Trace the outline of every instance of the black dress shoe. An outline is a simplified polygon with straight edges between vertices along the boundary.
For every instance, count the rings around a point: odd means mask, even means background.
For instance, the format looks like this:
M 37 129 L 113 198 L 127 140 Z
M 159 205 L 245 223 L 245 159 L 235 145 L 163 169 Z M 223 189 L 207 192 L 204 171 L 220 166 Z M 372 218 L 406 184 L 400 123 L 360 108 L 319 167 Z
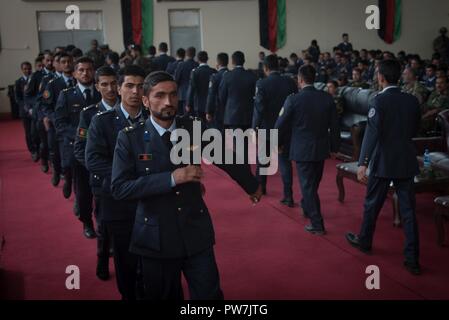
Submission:
M 84 236 L 89 239 L 93 239 L 97 236 L 93 227 L 91 224 L 84 224 L 84 228 L 83 226 L 84 232 Z
M 32 161 L 34 162 L 38 162 L 40 158 L 38 153 L 34 152 L 33 154 L 32 152 Z
M 99 258 L 98 257 L 97 264 L 96 275 L 99 279 L 103 281 L 107 281 L 110 277 L 109 268 L 109 259 Z
M 71 180 L 69 181 L 65 180 L 64 182 L 63 189 L 63 194 L 66 199 L 70 198 L 72 191 L 72 184 Z
M 362 246 L 360 243 L 358 236 L 352 233 L 347 233 L 345 236 L 346 239 L 350 245 L 357 249 L 366 254 L 370 254 L 371 252 L 371 247 Z
M 266 187 L 262 187 L 262 195 L 265 195 L 263 196 L 267 195 Z
M 47 163 L 42 163 L 41 166 L 41 171 L 44 173 L 48 173 L 49 169 L 49 167 Z
M 304 230 L 314 235 L 325 235 L 326 233 L 325 229 L 323 228 L 317 228 L 312 225 L 307 225 Z
M 59 185 L 60 179 L 60 174 L 54 171 L 53 172 L 51 182 L 54 187 L 55 185 L 55 187 Z
M 286 199 L 281 200 L 280 203 L 291 208 L 295 207 L 294 206 L 294 203 L 292 199 L 284 198 Z
M 112 247 L 110 247 L 109 250 L 109 257 L 113 257 L 114 255 L 114 251 Z
M 413 275 L 421 275 L 421 269 L 419 264 L 417 263 L 416 263 L 405 261 L 404 263 L 404 267 Z

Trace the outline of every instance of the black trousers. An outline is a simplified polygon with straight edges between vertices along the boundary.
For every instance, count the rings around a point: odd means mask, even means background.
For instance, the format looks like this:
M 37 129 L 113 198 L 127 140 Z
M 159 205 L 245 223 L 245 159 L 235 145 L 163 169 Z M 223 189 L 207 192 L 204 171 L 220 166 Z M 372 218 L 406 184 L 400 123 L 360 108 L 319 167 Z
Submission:
M 49 152 L 49 157 L 55 174 L 61 174 L 61 160 L 59 146 L 59 142 L 57 138 L 56 131 L 54 126 L 52 122 L 50 125 L 49 131 L 47 132 L 47 136 Z
M 110 241 L 106 226 L 104 222 L 101 217 L 101 207 L 102 203 L 101 196 L 94 196 L 95 202 L 95 216 L 97 227 L 97 254 L 98 258 L 108 262 L 109 258 Z
M 49 158 L 49 152 L 47 136 L 47 132 L 44 125 L 42 120 L 38 120 L 36 124 L 39 137 L 40 144 L 39 147 L 39 151 L 42 164 L 43 163 L 47 163 Z
M 114 251 L 114 262 L 117 286 L 123 300 L 136 300 L 137 284 L 137 277 L 138 257 L 130 252 L 129 249 L 134 221 L 132 220 L 124 220 L 122 221 L 102 221 L 105 226 Z
M 145 257 L 141 257 L 141 261 L 145 295 L 145 299 L 152 300 L 173 300 L 177 301 L 184 300 L 184 297 L 181 280 L 181 273 L 183 273 L 189 287 L 189 291 L 191 300 L 223 300 L 223 293 L 220 287 L 219 275 L 214 253 L 213 247 L 193 256 L 180 259 L 154 259 Z
M 93 201 L 93 196 L 89 182 L 90 178 L 89 172 L 87 170 L 82 164 L 75 160 L 73 168 L 73 178 L 75 189 L 75 200 L 78 206 L 80 215 L 79 220 L 84 223 L 92 223 Z
M 37 152 L 37 147 L 34 143 L 31 132 L 32 128 L 32 119 L 26 116 L 22 118 L 23 128 L 24 126 L 25 139 L 27 147 L 30 153 L 34 153 Z
M 313 227 L 320 229 L 324 229 L 324 224 L 321 212 L 320 201 L 318 193 L 319 186 L 322 178 L 324 166 L 324 161 L 318 161 L 316 162 L 297 162 L 297 170 L 303 199 L 301 201 L 302 206 L 306 214 L 310 219 Z
M 280 171 L 283 184 L 283 190 L 284 198 L 287 199 L 292 199 L 293 201 L 293 195 L 292 186 L 293 182 L 292 163 L 290 159 L 289 161 L 289 155 L 287 151 L 282 152 L 284 153 L 279 154 L 278 158 L 279 164 L 279 169 Z
M 31 126 L 30 130 L 32 145 L 35 146 L 35 152 L 40 152 L 40 139 L 38 127 L 38 120 L 32 117 L 30 120 L 31 122 Z
M 413 263 L 417 263 L 419 259 L 419 236 L 415 210 L 416 204 L 413 178 L 407 179 L 389 179 L 370 176 L 368 181 L 367 190 L 364 207 L 363 221 L 359 235 L 360 243 L 365 247 L 371 247 L 376 226 L 378 216 L 387 196 L 392 181 L 398 197 L 399 206 L 405 235 L 405 240 L 404 253 L 406 260 Z

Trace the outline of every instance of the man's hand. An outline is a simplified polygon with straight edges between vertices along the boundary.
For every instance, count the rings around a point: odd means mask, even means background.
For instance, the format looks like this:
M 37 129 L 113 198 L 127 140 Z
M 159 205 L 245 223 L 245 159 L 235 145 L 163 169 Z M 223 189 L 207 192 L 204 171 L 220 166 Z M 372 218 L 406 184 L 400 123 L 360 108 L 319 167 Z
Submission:
M 201 168 L 202 167 L 190 165 L 189 166 L 175 170 L 173 173 L 173 177 L 175 181 L 176 185 L 185 184 L 185 183 L 194 182 L 200 182 L 203 176 L 203 172 Z
M 366 184 L 368 182 L 367 169 L 369 169 L 365 166 L 360 166 L 358 169 L 357 173 L 357 177 L 360 182 Z
M 259 202 L 263 194 L 262 185 L 259 185 L 259 186 L 255 193 L 250 195 L 250 198 L 251 202 L 255 205 Z
M 212 122 L 214 118 L 212 114 L 208 113 L 206 113 L 206 119 L 208 122 Z
M 43 123 L 46 131 L 48 132 L 50 128 L 50 119 L 48 117 L 44 117 L 43 119 Z

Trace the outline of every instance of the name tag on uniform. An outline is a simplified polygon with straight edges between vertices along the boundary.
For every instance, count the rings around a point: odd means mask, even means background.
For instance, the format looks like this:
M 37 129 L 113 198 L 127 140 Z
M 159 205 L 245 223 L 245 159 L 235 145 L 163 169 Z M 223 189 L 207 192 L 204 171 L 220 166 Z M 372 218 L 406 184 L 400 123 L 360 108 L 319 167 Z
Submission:
M 140 161 L 151 161 L 152 159 L 152 154 L 140 154 L 138 157 Z

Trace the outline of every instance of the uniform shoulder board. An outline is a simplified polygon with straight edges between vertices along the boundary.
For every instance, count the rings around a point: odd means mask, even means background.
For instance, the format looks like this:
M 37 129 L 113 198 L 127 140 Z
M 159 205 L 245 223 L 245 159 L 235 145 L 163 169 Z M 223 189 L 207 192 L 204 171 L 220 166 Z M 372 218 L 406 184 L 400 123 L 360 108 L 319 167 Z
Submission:
M 145 123 L 141 122 L 139 122 L 125 128 L 124 127 L 124 131 L 128 133 L 129 132 L 131 132 L 135 130 L 140 127 L 145 125 Z
M 54 82 L 57 78 L 54 78 L 52 79 L 48 82 L 48 85 Z
M 99 117 L 100 116 L 113 113 L 116 111 L 113 109 L 109 109 L 111 110 L 107 110 L 100 112 L 98 112 Z
M 67 92 L 72 88 L 66 88 L 62 90 L 64 91 L 62 92 Z
M 87 107 L 83 108 L 83 111 L 89 110 L 97 108 L 97 105 L 95 104 L 93 105 L 91 105 Z

